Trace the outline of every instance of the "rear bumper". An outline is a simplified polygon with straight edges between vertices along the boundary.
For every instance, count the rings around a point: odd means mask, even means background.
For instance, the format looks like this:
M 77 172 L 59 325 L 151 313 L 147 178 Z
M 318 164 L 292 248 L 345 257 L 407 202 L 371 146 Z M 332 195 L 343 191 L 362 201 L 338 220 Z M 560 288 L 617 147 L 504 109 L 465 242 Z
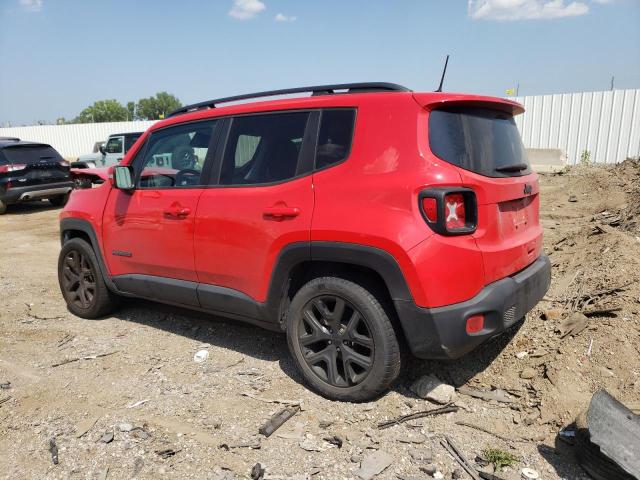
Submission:
M 398 300 L 394 301 L 407 341 L 412 352 L 417 357 L 427 359 L 451 359 L 461 357 L 487 340 L 503 332 L 517 322 L 541 300 L 549 288 L 551 276 L 551 265 L 547 256 L 543 253 L 536 261 L 515 275 L 501 279 L 487 286 L 479 293 L 468 301 L 437 308 L 420 308 L 411 301 Z M 467 334 L 466 329 L 466 322 L 469 316 L 483 314 L 485 319 L 483 330 L 475 334 Z
M 13 187 L 7 190 L 0 190 L 0 200 L 8 204 L 18 203 L 24 201 L 48 198 L 54 197 L 60 195 L 64 195 L 68 193 L 74 188 L 74 181 L 66 181 L 62 182 L 50 183 L 38 185 Z

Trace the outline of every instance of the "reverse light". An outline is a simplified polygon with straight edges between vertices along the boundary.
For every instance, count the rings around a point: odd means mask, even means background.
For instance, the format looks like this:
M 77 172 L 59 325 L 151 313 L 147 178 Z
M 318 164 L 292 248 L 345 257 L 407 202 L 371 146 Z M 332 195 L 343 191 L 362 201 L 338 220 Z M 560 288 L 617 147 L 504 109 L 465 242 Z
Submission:
M 481 315 L 474 315 L 468 318 L 466 322 L 466 330 L 467 334 L 473 334 L 481 332 L 484 328 L 484 315 L 480 314 Z
M 469 234 L 475 232 L 477 224 L 477 202 L 475 193 L 472 189 L 461 187 L 437 187 L 424 190 L 419 193 L 419 203 L 420 211 L 427 224 L 435 232 L 446 236 Z
M 0 166 L 0 173 L 6 173 L 16 171 L 24 170 L 27 166 L 28 165 L 22 164 L 12 164 L 8 165 L 4 165 Z
M 445 208 L 445 223 L 447 230 L 451 231 L 467 227 L 466 226 L 465 202 L 464 197 L 461 193 L 454 193 L 450 194 L 446 194 L 444 198 Z

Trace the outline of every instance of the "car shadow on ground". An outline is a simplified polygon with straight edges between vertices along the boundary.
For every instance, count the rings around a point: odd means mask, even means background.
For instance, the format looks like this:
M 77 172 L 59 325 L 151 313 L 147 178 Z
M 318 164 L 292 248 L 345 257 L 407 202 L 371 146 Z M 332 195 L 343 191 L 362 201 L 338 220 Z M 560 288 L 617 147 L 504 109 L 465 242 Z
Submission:
M 38 213 L 47 211 L 52 210 L 62 209 L 62 207 L 53 205 L 45 200 L 35 200 L 28 202 L 22 203 L 9 205 L 5 214 L 3 214 L 7 216 L 16 215 L 25 215 Z
M 537 447 L 538 451 L 543 458 L 552 466 L 556 473 L 560 478 L 575 479 L 590 478 L 579 465 L 575 457 L 575 447 L 566 443 L 556 435 L 554 447 L 542 444 Z
M 261 360 L 278 361 L 283 372 L 298 384 L 305 384 L 290 355 L 285 334 L 266 330 L 241 321 L 139 299 L 124 299 L 122 307 L 115 313 L 115 317 L 123 320 L 137 323 L 229 350 Z M 442 380 L 457 387 L 466 383 L 489 366 L 509 343 L 521 326 L 521 322 L 502 335 L 487 342 L 472 352 L 459 359 L 450 361 L 434 361 L 417 359 L 408 354 L 404 356 L 402 373 L 393 390 L 407 397 L 416 398 L 408 387 L 412 380 L 422 375 L 432 373 Z

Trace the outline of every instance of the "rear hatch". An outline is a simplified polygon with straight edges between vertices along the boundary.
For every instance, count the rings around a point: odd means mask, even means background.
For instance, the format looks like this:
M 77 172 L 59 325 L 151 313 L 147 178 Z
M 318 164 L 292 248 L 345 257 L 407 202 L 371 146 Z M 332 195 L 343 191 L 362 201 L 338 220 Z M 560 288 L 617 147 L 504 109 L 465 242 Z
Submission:
M 46 144 L 22 143 L 4 147 L 0 154 L 0 175 L 8 178 L 15 187 L 34 186 L 51 183 L 70 181 L 69 165 L 54 148 Z
M 478 215 L 476 231 L 472 234 L 483 256 L 486 284 L 513 274 L 525 268 L 537 259 L 541 252 L 542 240 L 542 230 L 539 223 L 539 197 L 538 176 L 533 173 L 513 117 L 521 108 L 510 102 L 485 102 L 466 103 L 462 102 L 441 103 L 436 109 L 431 110 L 429 117 L 429 142 L 432 153 L 439 158 L 458 167 L 463 186 L 474 190 L 477 198 Z

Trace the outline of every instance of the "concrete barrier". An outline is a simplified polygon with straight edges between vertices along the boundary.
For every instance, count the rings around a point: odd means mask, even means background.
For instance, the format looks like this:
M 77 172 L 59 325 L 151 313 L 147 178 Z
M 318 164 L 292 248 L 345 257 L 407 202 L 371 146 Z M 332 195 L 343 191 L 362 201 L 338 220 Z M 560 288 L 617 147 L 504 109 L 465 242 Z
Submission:
M 527 148 L 526 150 L 528 158 L 535 172 L 546 173 L 560 171 L 564 169 L 567 163 L 567 155 L 560 149 L 547 149 Z

